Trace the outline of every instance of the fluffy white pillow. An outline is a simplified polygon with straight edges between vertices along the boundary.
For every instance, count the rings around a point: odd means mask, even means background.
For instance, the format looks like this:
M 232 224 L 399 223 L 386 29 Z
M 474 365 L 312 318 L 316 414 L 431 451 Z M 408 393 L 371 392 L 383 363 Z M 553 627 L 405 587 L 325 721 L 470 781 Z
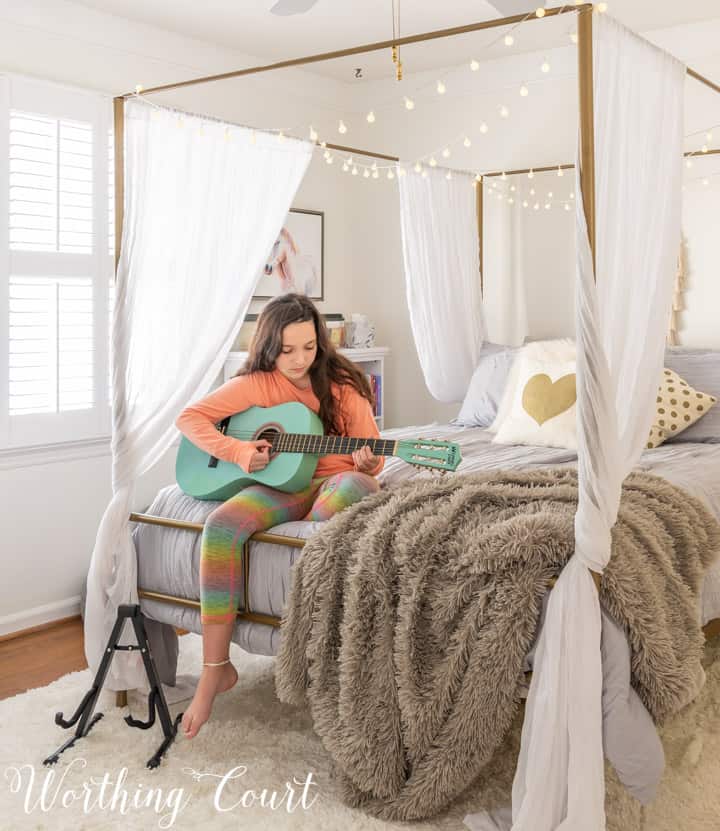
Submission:
M 507 418 L 517 396 L 521 361 L 525 357 L 536 360 L 544 361 L 550 364 L 574 362 L 576 357 L 575 341 L 569 338 L 530 342 L 519 349 L 506 383 L 504 393 L 499 405 L 497 414 L 492 424 L 487 428 L 489 432 L 497 433 L 501 425 Z
M 577 449 L 576 408 L 576 365 L 574 361 L 564 362 L 537 360 L 523 355 L 518 364 L 517 385 L 508 415 L 500 425 L 492 442 L 510 444 L 523 444 Z

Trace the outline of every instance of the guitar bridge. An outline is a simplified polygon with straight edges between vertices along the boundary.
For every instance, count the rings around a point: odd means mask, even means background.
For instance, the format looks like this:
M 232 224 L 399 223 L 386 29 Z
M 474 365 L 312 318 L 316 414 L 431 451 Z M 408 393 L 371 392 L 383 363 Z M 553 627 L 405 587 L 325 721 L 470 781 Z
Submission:
M 221 434 L 225 435 L 229 426 L 231 418 L 232 417 L 228 416 L 219 423 L 218 429 Z M 217 457 L 211 456 L 208 464 L 208 468 L 216 468 L 220 460 Z

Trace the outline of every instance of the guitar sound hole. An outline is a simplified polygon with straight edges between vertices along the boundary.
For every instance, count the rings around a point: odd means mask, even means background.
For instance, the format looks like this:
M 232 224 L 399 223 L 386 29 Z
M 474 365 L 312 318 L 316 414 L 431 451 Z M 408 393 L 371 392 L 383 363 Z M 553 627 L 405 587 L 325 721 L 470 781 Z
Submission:
M 273 427 L 263 428 L 255 437 L 255 440 L 263 439 L 274 445 L 281 432 L 278 428 Z M 274 451 L 270 450 L 270 457 L 271 459 L 278 455 L 278 451 Z

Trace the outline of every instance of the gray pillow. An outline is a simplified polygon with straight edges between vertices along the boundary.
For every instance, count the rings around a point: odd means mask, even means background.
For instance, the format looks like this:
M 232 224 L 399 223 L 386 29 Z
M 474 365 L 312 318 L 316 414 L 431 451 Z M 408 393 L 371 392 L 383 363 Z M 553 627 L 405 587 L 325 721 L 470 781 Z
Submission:
M 459 414 L 451 423 L 462 426 L 488 428 L 495 419 L 513 361 L 520 347 L 509 347 L 485 342 L 482 348 L 480 358 L 474 372 Z
M 699 392 L 703 392 L 718 398 L 719 402 L 694 424 L 675 437 L 667 441 L 671 443 L 680 442 L 720 443 L 720 350 L 704 349 L 692 349 L 681 347 L 675 347 L 666 349 L 665 366 L 679 374 L 682 378 Z

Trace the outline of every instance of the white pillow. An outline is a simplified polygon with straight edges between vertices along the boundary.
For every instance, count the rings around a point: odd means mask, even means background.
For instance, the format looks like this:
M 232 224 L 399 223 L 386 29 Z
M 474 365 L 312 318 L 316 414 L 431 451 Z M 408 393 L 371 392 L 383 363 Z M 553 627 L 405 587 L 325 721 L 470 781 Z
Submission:
M 505 387 L 504 393 L 499 405 L 497 414 L 492 424 L 487 428 L 489 432 L 497 433 L 501 425 L 507 418 L 515 400 L 518 388 L 518 378 L 520 363 L 523 357 L 555 363 L 561 363 L 574 362 L 576 357 L 575 342 L 570 338 L 556 339 L 530 342 L 520 348 L 510 371 Z
M 509 413 L 500 426 L 492 442 L 510 444 L 523 444 L 577 449 L 576 408 L 576 365 L 574 361 L 564 362 L 537 360 L 523 356 L 518 365 L 517 385 Z

